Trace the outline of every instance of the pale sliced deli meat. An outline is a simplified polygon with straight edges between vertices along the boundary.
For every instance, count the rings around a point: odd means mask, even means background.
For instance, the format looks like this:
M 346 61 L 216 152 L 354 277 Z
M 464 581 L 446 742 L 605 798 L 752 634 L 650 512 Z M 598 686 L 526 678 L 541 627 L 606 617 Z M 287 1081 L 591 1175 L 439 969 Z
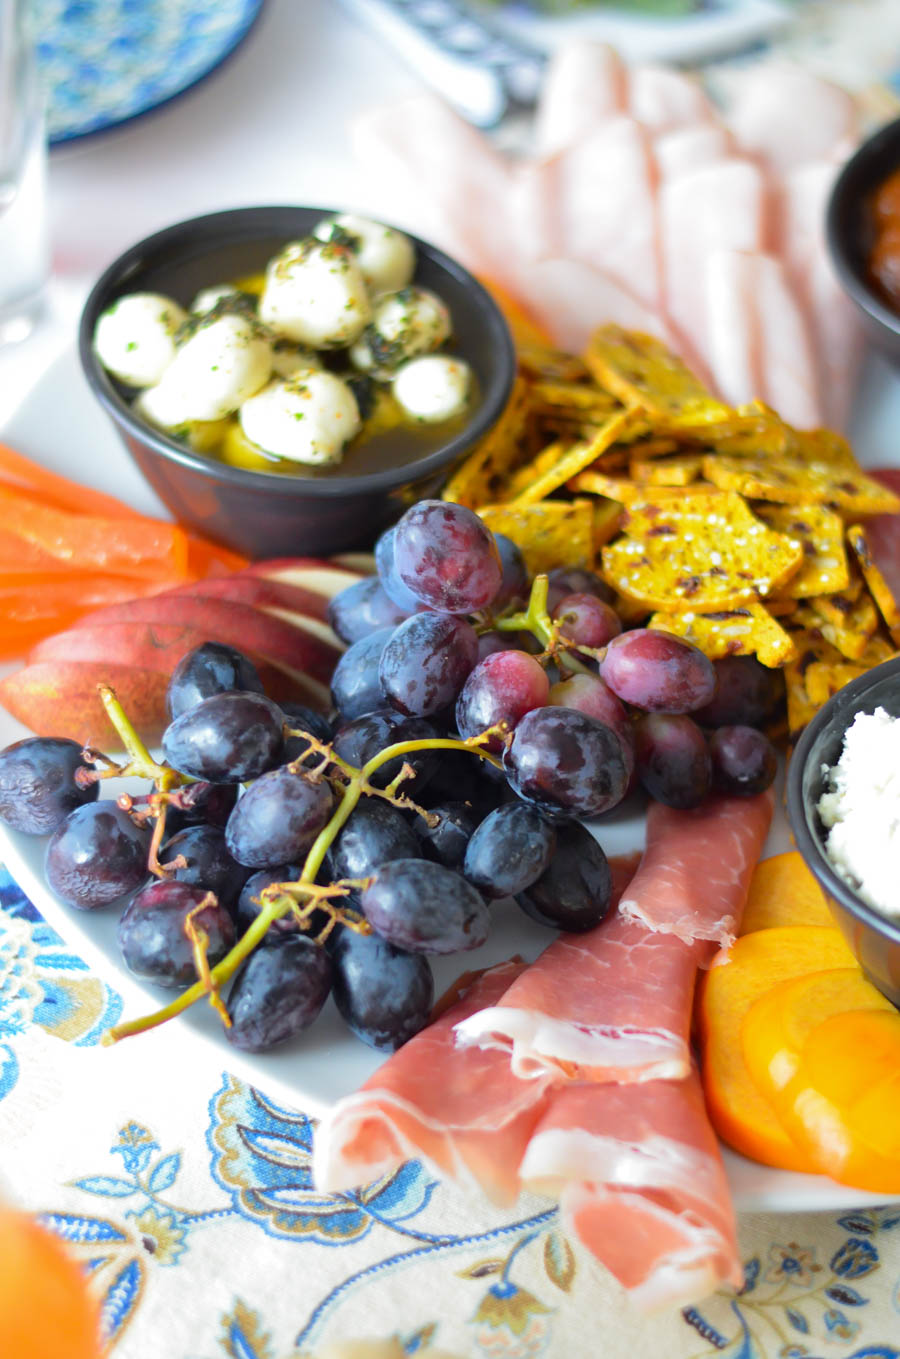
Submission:
M 718 250 L 711 252 L 705 264 L 704 286 L 699 310 L 705 315 L 709 367 L 714 385 L 726 400 L 739 405 L 749 389 L 791 423 L 805 429 L 823 423 L 817 365 L 807 318 L 791 288 L 782 261 L 774 256 L 754 251 Z
M 665 285 L 665 309 L 690 359 L 699 359 L 704 374 L 711 374 L 714 361 L 703 301 L 707 262 L 714 251 L 727 250 L 751 253 L 766 249 L 768 240 L 769 195 L 763 170 L 748 160 L 734 157 L 691 170 L 662 184 L 659 199 L 661 246 Z M 759 393 L 749 391 L 743 399 L 748 400 Z
M 730 1194 L 717 1140 L 706 1114 L 699 1080 L 695 1071 L 684 1080 L 625 1086 L 569 1085 L 556 1092 L 531 1138 L 520 1167 L 524 1187 L 559 1198 L 562 1229 L 577 1239 L 618 1279 L 638 1307 L 649 1310 L 695 1303 L 725 1283 L 740 1287 L 743 1279 Z
M 602 262 L 603 271 L 634 293 L 644 304 L 659 310 L 660 286 L 656 225 L 655 176 L 651 139 L 645 129 L 633 118 L 620 116 L 602 121 L 597 127 L 540 167 L 541 196 L 552 214 L 543 234 L 548 256 L 579 259 L 592 264 Z
M 758 861 L 770 827 L 775 799 L 770 790 L 750 798 L 722 797 L 710 799 L 695 810 L 675 810 L 653 801 L 648 806 L 645 851 L 640 867 L 622 897 L 619 908 L 622 914 L 654 930 L 669 932 L 686 941 L 715 940 L 724 948 L 733 942 L 746 901 L 751 875 Z
M 630 73 L 628 88 L 628 107 L 632 115 L 653 132 L 717 121 L 717 113 L 698 80 L 669 67 L 648 63 L 635 66 Z
M 653 148 L 659 180 L 671 180 L 689 172 L 734 155 L 734 142 L 729 130 L 716 121 L 679 127 L 664 131 L 654 137 Z
M 792 287 L 804 309 L 814 337 L 824 423 L 838 429 L 846 428 L 863 351 L 862 335 L 850 300 L 839 283 L 825 239 L 825 213 L 840 161 L 834 158 L 798 166 L 779 178 L 778 244 Z
M 494 1004 L 527 965 L 516 960 L 497 966 L 476 977 L 453 1005 L 391 1056 L 357 1092 L 340 1100 L 318 1126 L 315 1141 L 314 1176 L 317 1188 L 325 1192 L 342 1192 L 365 1184 L 418 1156 L 437 1174 L 467 1188 L 479 1190 L 497 1204 L 514 1203 L 519 1191 L 518 1167 L 532 1131 L 544 1107 L 550 1079 L 521 1081 L 512 1073 L 505 1053 L 455 1048 L 453 1026 L 474 1011 Z
M 562 45 L 556 50 L 547 67 L 537 105 L 534 133 L 534 150 L 539 157 L 572 145 L 582 136 L 595 129 L 602 120 L 627 110 L 628 96 L 628 72 L 615 50 L 606 44 L 583 41 Z
M 787 62 L 777 63 L 767 62 L 765 66 L 751 67 L 738 78 L 728 114 L 728 122 L 740 147 L 758 156 L 777 172 L 784 173 L 798 166 L 831 157 L 842 148 L 848 150 L 859 136 L 859 116 L 855 102 L 850 94 L 802 66 Z
M 597 317 L 601 315 L 625 328 L 655 335 L 671 344 L 674 340 L 665 321 L 656 310 L 645 305 L 630 291 L 607 273 L 582 261 L 567 259 L 547 259 L 531 263 L 527 269 L 529 310 L 558 347 L 578 353 L 583 351 L 597 328 Z

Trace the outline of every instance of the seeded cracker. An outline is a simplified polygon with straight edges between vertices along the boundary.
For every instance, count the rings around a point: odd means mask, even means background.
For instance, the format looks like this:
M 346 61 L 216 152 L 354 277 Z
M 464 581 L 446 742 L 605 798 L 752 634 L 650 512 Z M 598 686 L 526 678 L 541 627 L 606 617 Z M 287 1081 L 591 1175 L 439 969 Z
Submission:
M 877 564 L 874 545 L 866 528 L 861 525 L 853 525 L 847 529 L 847 541 L 855 556 L 869 590 L 889 630 L 900 629 L 900 601 Z
M 595 558 L 593 538 L 594 524 L 592 501 L 582 499 L 570 502 L 550 501 L 528 506 L 490 505 L 479 508 L 478 513 L 491 531 L 504 534 L 520 547 L 531 575 L 549 571 L 563 563 L 569 566 L 592 568 Z
M 569 447 L 552 446 L 531 465 L 522 469 L 510 480 L 508 490 L 509 498 L 521 505 L 535 504 L 565 484 L 599 457 L 640 421 L 640 417 L 631 411 L 620 411 L 608 419 L 590 442 Z
M 529 385 L 521 376 L 516 379 L 510 401 L 497 424 L 448 481 L 442 493 L 444 499 L 465 505 L 473 509 L 496 500 L 512 468 L 516 467 L 523 458 L 522 450 L 529 410 Z
M 628 505 L 623 524 L 624 534 L 602 550 L 603 574 L 614 589 L 661 612 L 706 612 L 751 603 L 777 591 L 796 573 L 803 561 L 803 547 L 762 524 L 737 494 L 714 491 L 668 491 L 661 487 L 653 497 L 647 496 Z
M 756 655 L 761 663 L 771 668 L 781 667 L 796 656 L 795 645 L 791 637 L 762 604 L 752 603 L 729 610 L 720 610 L 707 613 L 654 613 L 648 624 L 649 628 L 670 632 L 694 644 L 710 659 L 717 660 L 730 655 Z
M 599 554 L 602 547 L 619 533 L 623 512 L 623 505 L 616 500 L 603 497 L 596 497 L 593 503 L 593 538 L 595 554 Z
M 754 506 L 754 512 L 771 528 L 800 542 L 804 554 L 802 566 L 786 587 L 787 595 L 797 598 L 819 595 L 845 589 L 850 583 L 844 540 L 843 524 L 838 514 L 821 505 L 789 506 L 761 503 Z
M 659 457 L 632 456 L 629 466 L 629 476 L 640 485 L 686 486 L 696 481 L 701 474 L 703 458 L 698 454 L 679 454 L 679 455 Z
M 812 701 L 807 690 L 805 677 L 808 669 L 816 662 L 832 666 L 842 663 L 841 654 L 814 629 L 802 629 L 794 634 L 793 638 L 796 648 L 796 657 L 784 667 L 787 702 L 788 732 L 790 744 L 795 744 L 806 725 L 815 715 L 821 705 Z
M 858 598 L 844 611 L 840 603 L 845 598 L 842 594 L 810 598 L 809 603 L 816 616 L 818 626 L 826 640 L 836 647 L 847 660 L 858 661 L 866 652 L 879 624 L 879 617 L 873 601 L 867 591 L 861 591 Z
M 736 491 L 748 498 L 787 504 L 806 505 L 813 503 L 831 506 L 846 515 L 870 515 L 900 511 L 900 500 L 879 483 L 868 477 L 854 465 L 840 465 L 819 459 L 804 460 L 793 456 L 726 456 L 716 453 L 703 458 L 703 474 L 707 480 L 724 490 Z
M 729 408 L 713 398 L 699 379 L 659 339 L 610 324 L 594 332 L 585 355 L 585 362 L 599 384 L 610 392 L 629 408 L 641 408 L 650 415 L 659 417 L 663 424 L 686 422 L 693 425 L 727 423 L 732 413 Z
M 636 484 L 630 477 L 618 476 L 602 471 L 591 469 L 579 474 L 567 483 L 569 491 L 583 492 L 615 500 L 622 504 L 638 501 L 646 494 L 646 488 Z

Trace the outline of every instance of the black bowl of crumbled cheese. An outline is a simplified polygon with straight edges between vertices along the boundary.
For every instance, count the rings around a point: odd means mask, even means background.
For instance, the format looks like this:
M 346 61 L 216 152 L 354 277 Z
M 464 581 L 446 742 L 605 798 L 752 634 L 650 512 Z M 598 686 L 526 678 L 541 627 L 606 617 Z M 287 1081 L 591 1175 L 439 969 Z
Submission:
M 837 922 L 868 978 L 900 1008 L 900 655 L 868 671 L 838 691 L 807 726 L 792 757 L 787 776 L 787 809 L 797 846 L 826 895 Z

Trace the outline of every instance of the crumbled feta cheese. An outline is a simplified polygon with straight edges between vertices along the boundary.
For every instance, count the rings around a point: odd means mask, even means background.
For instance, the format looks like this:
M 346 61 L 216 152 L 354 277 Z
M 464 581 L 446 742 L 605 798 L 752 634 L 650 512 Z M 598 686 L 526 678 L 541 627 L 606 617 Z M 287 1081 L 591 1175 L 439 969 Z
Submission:
M 825 849 L 835 870 L 867 904 L 889 916 L 900 919 L 900 721 L 880 707 L 871 714 L 859 713 L 845 734 L 842 754 L 835 767 L 823 767 L 827 790 L 821 795 L 817 810 L 824 826 L 829 829 Z

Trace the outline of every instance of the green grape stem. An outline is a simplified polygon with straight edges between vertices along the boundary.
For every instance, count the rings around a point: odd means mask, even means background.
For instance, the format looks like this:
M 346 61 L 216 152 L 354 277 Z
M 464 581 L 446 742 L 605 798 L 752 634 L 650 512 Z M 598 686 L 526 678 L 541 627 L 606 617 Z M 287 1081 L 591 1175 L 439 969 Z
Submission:
M 383 797 L 388 791 L 372 787 L 370 778 L 380 767 L 391 760 L 421 750 L 441 749 L 467 751 L 501 769 L 503 765 L 494 755 L 481 747 L 497 730 L 493 728 L 467 741 L 449 738 L 422 739 L 397 743 L 387 747 L 371 758 L 360 770 L 335 757 L 334 761 L 349 777 L 329 821 L 316 838 L 308 853 L 298 883 L 283 886 L 306 887 L 309 895 L 315 896 L 315 880 L 330 846 L 364 793 Z M 151 1014 L 117 1025 L 106 1032 L 101 1041 L 110 1046 L 124 1038 L 158 1027 L 208 995 L 215 995 L 263 939 L 270 925 L 294 908 L 293 897 L 283 892 L 266 903 L 240 940 L 208 973 L 165 1006 Z M 308 772 L 297 768 L 298 776 L 308 776 Z
M 547 609 L 549 582 L 546 574 L 540 574 L 534 578 L 526 610 L 496 619 L 493 625 L 497 631 L 526 631 L 531 633 L 540 643 L 547 653 L 557 659 L 563 667 L 575 673 L 591 673 L 572 652 L 578 650 L 590 655 L 595 655 L 592 651 L 575 646 L 566 639 L 560 637 L 559 626 L 550 617 Z

